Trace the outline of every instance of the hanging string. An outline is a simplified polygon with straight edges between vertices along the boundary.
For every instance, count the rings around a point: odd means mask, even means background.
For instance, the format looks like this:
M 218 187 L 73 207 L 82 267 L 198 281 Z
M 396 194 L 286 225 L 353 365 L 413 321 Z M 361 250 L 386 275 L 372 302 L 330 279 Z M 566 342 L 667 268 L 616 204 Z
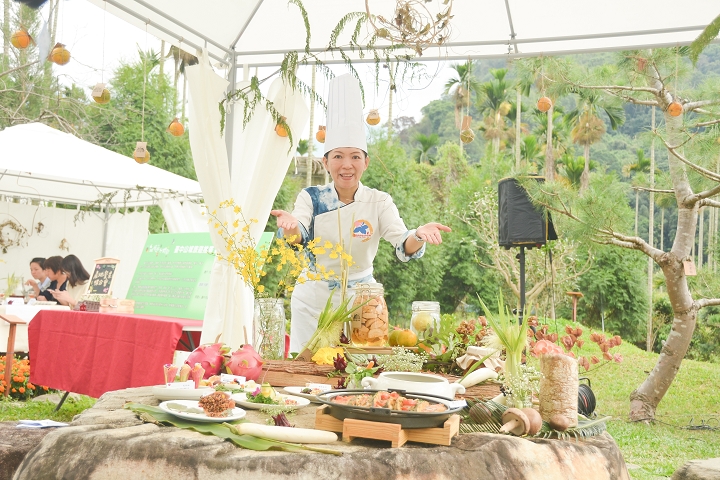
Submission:
M 148 26 L 146 22 L 145 28 L 146 32 L 145 43 L 146 50 L 143 55 L 143 88 L 142 105 L 141 128 L 141 141 L 144 142 L 144 130 L 145 110 L 146 94 L 147 72 L 146 66 L 148 53 L 147 50 Z
M 102 54 L 101 75 L 101 83 L 104 83 L 104 74 L 105 56 L 106 34 L 106 23 L 107 11 L 106 13 L 107 2 L 104 2 L 103 28 L 103 50 Z
M 676 46 L 676 63 L 675 76 L 674 83 L 675 83 L 674 87 L 674 91 L 673 100 L 678 97 L 678 89 L 677 84 L 678 86 L 679 66 L 679 46 Z

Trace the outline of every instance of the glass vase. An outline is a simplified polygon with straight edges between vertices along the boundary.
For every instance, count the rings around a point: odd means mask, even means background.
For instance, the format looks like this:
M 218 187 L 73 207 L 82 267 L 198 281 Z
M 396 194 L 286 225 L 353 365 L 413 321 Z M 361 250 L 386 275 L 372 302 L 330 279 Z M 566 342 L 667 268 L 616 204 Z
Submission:
M 285 348 L 285 326 L 286 320 L 283 299 L 267 298 L 259 298 L 255 300 L 253 324 L 253 346 L 262 359 L 267 360 L 283 360 Z

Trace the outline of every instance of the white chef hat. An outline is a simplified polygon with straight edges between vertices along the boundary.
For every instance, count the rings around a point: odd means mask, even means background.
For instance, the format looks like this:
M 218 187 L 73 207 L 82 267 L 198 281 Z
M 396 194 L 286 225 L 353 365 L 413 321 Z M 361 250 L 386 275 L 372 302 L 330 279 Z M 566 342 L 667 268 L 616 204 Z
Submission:
M 361 149 L 367 153 L 367 144 L 365 126 L 363 119 L 363 109 L 360 85 L 356 78 L 349 74 L 345 74 L 332 79 L 329 84 L 329 94 L 327 112 L 326 139 L 324 145 L 324 154 L 336 148 L 347 147 L 353 147 Z

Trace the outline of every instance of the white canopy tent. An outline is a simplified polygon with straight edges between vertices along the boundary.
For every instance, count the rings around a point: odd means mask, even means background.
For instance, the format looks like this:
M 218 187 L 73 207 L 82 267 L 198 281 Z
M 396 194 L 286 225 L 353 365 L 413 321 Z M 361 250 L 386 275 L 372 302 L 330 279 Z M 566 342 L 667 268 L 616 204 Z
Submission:
M 0 193 L 9 196 L 76 205 L 85 205 L 98 201 L 102 196 L 102 206 L 132 207 L 153 205 L 164 196 L 180 196 L 198 200 L 202 197 L 199 183 L 148 164 L 138 164 L 131 158 L 93 144 L 40 123 L 31 123 L 6 128 L 0 132 Z M 124 192 L 129 192 L 130 198 L 125 198 Z
M 201 189 L 199 183 L 153 166 L 137 164 L 133 159 L 90 143 L 42 124 L 34 123 L 8 127 L 0 132 L 0 194 L 8 201 L 0 202 L 0 222 L 10 220 L 23 227 L 26 233 L 22 238 L 23 254 L 13 247 L 0 257 L 5 261 L 0 268 L 0 278 L 12 273 L 29 278 L 29 262 L 32 257 L 76 254 L 88 269 L 94 259 L 106 256 L 120 258 L 122 265 L 115 278 L 113 295 L 124 298 L 148 234 L 149 212 L 137 211 L 123 214 L 118 211 L 125 207 L 142 207 L 152 205 L 173 197 L 201 199 Z M 84 206 L 95 202 L 105 210 L 89 212 L 78 221 L 76 209 L 52 208 L 56 203 Z
M 680 3 L 668 0 L 608 0 L 600 2 L 569 0 L 454 0 L 452 8 L 452 35 L 443 47 L 427 49 L 422 60 L 463 60 L 477 58 L 553 55 L 582 52 L 672 46 L 689 43 L 720 11 L 717 0 L 690 0 Z M 160 38 L 189 51 L 207 47 L 210 57 L 227 65 L 234 64 L 252 66 L 279 65 L 285 52 L 303 50 L 305 45 L 305 28 L 299 9 L 285 0 L 217 0 L 199 3 L 195 0 L 87 0 Z M 313 52 L 325 52 L 332 30 L 343 16 L 350 12 L 365 12 L 365 0 L 303 0 L 312 33 L 310 48 Z M 367 0 L 371 14 L 393 18 L 396 0 Z M 320 56 L 328 63 L 342 63 L 343 59 L 328 52 Z M 442 1 L 436 0 L 427 5 L 432 13 L 443 7 Z M 345 38 L 338 41 L 338 45 L 344 45 L 352 32 L 351 27 Z M 347 51 L 350 58 L 358 59 L 358 53 Z M 374 61 L 370 54 L 364 61 Z
M 305 50 L 306 31 L 300 9 L 286 0 L 216 0 L 200 3 L 194 0 L 87 0 L 99 7 L 184 50 L 203 52 L 200 65 L 187 68 L 191 102 L 190 137 L 196 169 L 208 206 L 213 209 L 223 200 L 234 198 L 246 215 L 262 222 L 253 227 L 253 236 L 258 237 L 288 165 L 292 148 L 273 134 L 273 121 L 261 106 L 245 129 L 242 125 L 242 110 L 237 103 L 228 114 L 224 138 L 219 128 L 217 105 L 226 89 L 241 86 L 236 83 L 238 67 L 242 66 L 246 80 L 250 67 L 279 66 L 287 52 Z M 717 0 L 688 0 L 680 5 L 668 0 L 607 0 L 603 2 L 568 0 L 454 0 L 452 8 L 452 34 L 442 46 L 427 48 L 419 60 L 464 60 L 476 58 L 508 58 L 683 45 L 692 41 L 719 12 Z M 229 265 L 216 261 L 211 282 L 211 295 L 206 312 L 202 342 L 214 341 L 219 336 L 234 347 L 242 340 L 242 326 L 250 325 L 252 304 L 249 290 L 243 287 Z M 327 51 L 332 31 L 341 19 L 350 12 L 365 12 L 367 2 L 372 14 L 392 19 L 397 2 L 393 0 L 303 0 L 312 36 L 308 48 L 327 64 L 345 63 L 337 52 Z M 268 95 L 294 132 L 303 131 L 308 111 L 298 94 L 279 84 L 273 84 Z M 358 62 L 374 62 L 374 56 L 346 49 L 347 57 Z M 352 20 L 336 43 L 340 46 L 347 45 L 354 28 Z M 213 73 L 210 63 L 225 69 L 227 81 Z M 443 1 L 438 0 L 425 4 L 436 11 L 443 10 Z M 217 238 L 213 238 L 218 250 L 225 247 Z

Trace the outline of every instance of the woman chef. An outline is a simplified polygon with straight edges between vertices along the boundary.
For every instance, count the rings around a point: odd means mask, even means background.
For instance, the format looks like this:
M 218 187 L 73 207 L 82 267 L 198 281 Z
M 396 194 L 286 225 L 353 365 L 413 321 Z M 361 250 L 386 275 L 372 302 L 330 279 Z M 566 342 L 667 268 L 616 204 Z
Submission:
M 396 254 L 403 263 L 424 255 L 425 243 L 438 244 L 442 242 L 441 231 L 450 232 L 450 228 L 438 223 L 429 223 L 412 230 L 407 229 L 390 195 L 363 185 L 360 180 L 369 163 L 359 84 L 355 78 L 348 74 L 332 79 L 329 86 L 325 151 L 323 163 L 333 180 L 331 184 L 306 188 L 298 196 L 292 214 L 278 209 L 270 212 L 277 218 L 280 237 L 295 237 L 293 243 L 305 243 L 317 237 L 337 245 L 341 240 L 339 236 L 341 230 L 346 251 L 351 253 L 354 264 L 348 275 L 348 285 L 374 282 L 372 264 L 378 249 L 380 238 L 387 240 L 395 247 Z M 338 282 L 309 281 L 295 286 L 291 301 L 291 337 L 290 351 L 300 352 L 315 331 L 318 317 L 325 305 L 329 295 L 334 294 L 333 305 L 338 306 L 340 302 L 340 288 L 335 288 Z M 321 259 L 323 267 L 340 274 L 340 259 Z

